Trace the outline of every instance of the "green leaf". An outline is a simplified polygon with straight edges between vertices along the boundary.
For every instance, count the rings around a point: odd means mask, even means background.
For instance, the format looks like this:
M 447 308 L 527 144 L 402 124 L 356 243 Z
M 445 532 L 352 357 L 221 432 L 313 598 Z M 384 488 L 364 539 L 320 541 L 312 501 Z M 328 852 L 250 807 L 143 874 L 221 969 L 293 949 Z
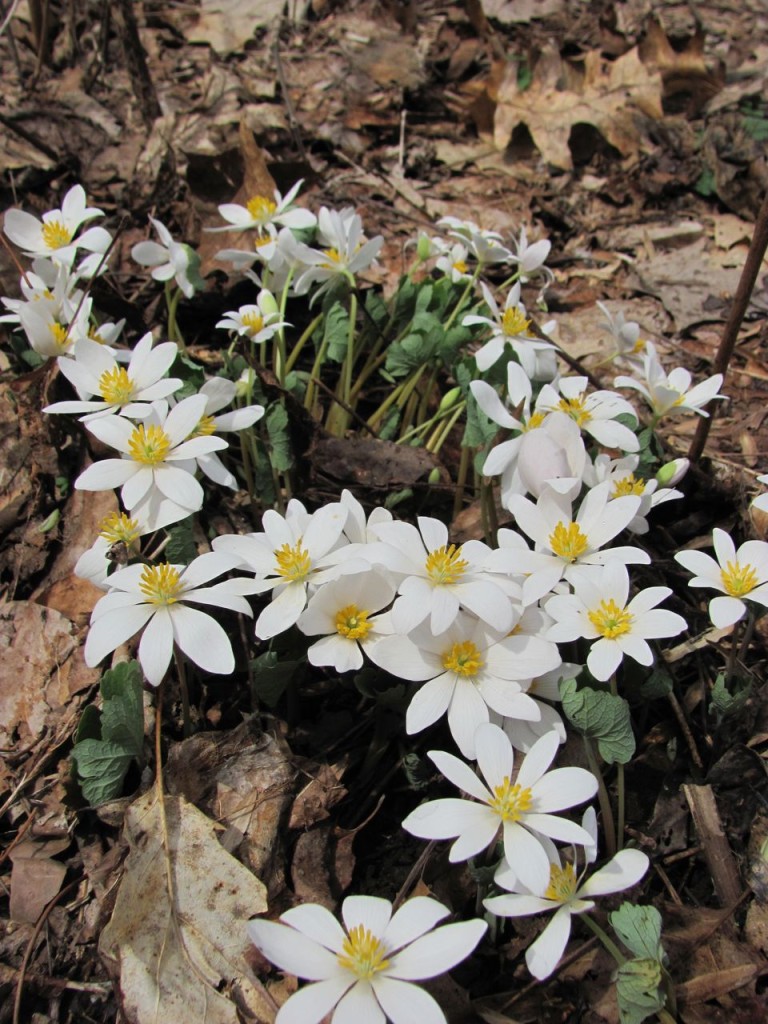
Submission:
M 563 711 L 578 731 L 588 738 L 596 740 L 601 757 L 608 763 L 628 763 L 635 751 L 635 741 L 632 729 L 629 705 L 625 699 L 619 696 L 585 687 L 578 689 L 575 679 L 560 683 Z
M 187 565 L 197 557 L 198 553 L 193 534 L 193 527 L 194 517 L 190 516 L 168 528 L 169 539 L 165 551 L 165 556 L 170 563 Z
M 174 394 L 174 398 L 177 402 L 185 398 L 198 393 L 205 382 L 205 375 L 203 367 L 180 350 L 174 361 L 170 372 L 172 376 L 179 378 L 184 382 L 182 388 Z
M 274 404 L 269 407 L 265 417 L 266 426 L 270 444 L 270 458 L 273 466 L 279 472 L 284 472 L 293 466 L 293 456 L 288 428 L 289 419 L 286 409 L 281 404 Z
M 653 670 L 651 674 L 642 684 L 640 688 L 640 692 L 643 698 L 650 700 L 657 699 L 666 696 L 672 692 L 673 688 L 673 680 L 671 675 L 663 668 L 660 667 Z
M 75 745 L 72 752 L 72 757 L 76 767 L 78 781 L 84 798 L 92 805 L 97 805 L 118 797 L 121 793 L 123 781 L 134 756 L 118 743 L 106 742 L 102 740 L 87 739 Z
M 661 942 L 662 919 L 660 914 L 653 906 L 637 905 L 625 901 L 619 909 L 609 915 L 610 925 L 623 944 L 637 957 L 661 962 L 664 958 L 664 952 Z
M 638 958 L 627 962 L 619 967 L 616 974 L 616 988 L 621 1024 L 640 1024 L 665 1006 L 665 995 L 661 990 L 662 970 L 658 960 Z
M 128 754 L 140 760 L 143 754 L 144 730 L 142 673 L 139 665 L 135 660 L 117 666 L 104 674 L 101 683 L 103 702 L 101 721 L 102 741 L 109 743 L 114 743 L 123 747 Z
M 272 709 L 276 706 L 292 679 L 295 673 L 302 663 L 296 660 L 291 661 L 281 660 L 279 654 L 274 651 L 268 651 L 252 660 L 254 694 L 255 698 Z
M 77 744 L 88 739 L 101 740 L 101 715 L 98 708 L 95 704 L 89 704 L 84 708 L 79 721 L 75 736 L 75 743 Z
M 339 302 L 335 302 L 326 315 L 324 327 L 324 342 L 327 346 L 326 353 L 328 359 L 338 363 L 343 362 L 347 353 L 349 325 L 349 315 L 347 309 Z
M 746 679 L 732 679 L 730 691 L 726 683 L 725 673 L 720 673 L 717 677 L 711 693 L 709 708 L 710 714 L 716 714 L 723 718 L 735 716 L 743 709 L 751 694 L 752 688 L 750 681 Z
M 705 166 L 694 186 L 695 191 L 704 197 L 709 197 L 715 194 L 717 190 L 715 176 L 713 170 Z

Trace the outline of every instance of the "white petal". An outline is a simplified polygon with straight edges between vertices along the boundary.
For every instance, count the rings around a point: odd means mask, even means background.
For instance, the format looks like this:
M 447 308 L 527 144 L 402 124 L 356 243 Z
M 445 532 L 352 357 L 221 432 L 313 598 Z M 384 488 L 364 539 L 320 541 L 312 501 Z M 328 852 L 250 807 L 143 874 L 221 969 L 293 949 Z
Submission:
M 543 736 L 535 743 L 522 762 L 516 782 L 523 788 L 533 787 L 548 769 L 555 757 L 559 746 L 559 737 L 554 730 Z
M 385 1014 L 381 1009 L 374 995 L 371 985 L 359 980 L 345 995 L 339 1003 L 332 1017 L 332 1024 L 370 1024 L 386 1024 Z
M 426 934 L 417 939 L 391 959 L 390 966 L 387 971 L 389 975 L 406 981 L 432 978 L 451 969 L 466 958 L 474 950 L 487 928 L 486 921 L 476 920 L 448 924 Z
M 173 653 L 173 629 L 167 607 L 159 607 L 143 632 L 139 646 L 138 654 L 142 669 L 147 680 L 152 686 L 159 686 L 167 671 Z
M 289 910 L 282 914 L 280 920 L 326 948 L 338 954 L 341 950 L 346 936 L 344 931 L 337 919 L 328 909 L 318 904 L 301 904 Z
M 296 582 L 287 585 L 270 603 L 260 614 L 256 623 L 256 636 L 263 640 L 267 640 L 295 624 L 306 603 L 306 585 Z
M 532 788 L 533 801 L 537 813 L 545 813 L 573 806 L 590 799 L 597 792 L 598 784 L 596 777 L 588 770 L 575 767 L 564 767 L 547 773 Z
M 647 872 L 649 865 L 649 859 L 642 851 L 626 849 L 619 852 L 602 868 L 596 872 L 580 887 L 578 895 L 591 897 L 614 893 L 634 886 Z
M 526 952 L 526 963 L 532 975 L 539 980 L 543 980 L 551 975 L 555 969 L 563 954 L 569 938 L 571 929 L 571 916 L 566 907 L 562 907 L 555 914 L 542 933 Z
M 394 914 L 381 938 L 389 950 L 398 950 L 430 930 L 450 913 L 447 907 L 435 900 L 428 897 L 418 896 L 407 900 Z
M 234 671 L 235 663 L 230 641 L 224 629 L 210 616 L 198 610 L 178 603 L 172 608 L 171 617 L 175 640 L 180 648 L 194 664 L 207 671 L 217 674 L 230 674 Z
M 90 667 L 94 667 L 100 663 L 104 657 L 137 633 L 143 627 L 154 612 L 154 608 L 147 605 L 139 605 L 131 607 L 122 607 L 101 616 L 91 624 L 85 644 L 84 653 L 86 664 Z
M 346 991 L 355 981 L 350 972 L 345 977 L 339 976 L 307 985 L 289 997 L 280 1009 L 275 1020 L 275 1024 L 319 1024 L 339 1001 Z
M 451 675 L 444 673 L 435 679 L 427 682 L 419 689 L 410 702 L 406 714 L 406 731 L 409 736 L 421 731 L 431 725 L 443 715 L 449 707 L 454 689 L 454 680 Z M 378 647 L 387 642 L 383 640 Z
M 342 903 L 342 917 L 348 933 L 358 926 L 362 926 L 378 938 L 382 937 L 392 916 L 392 903 L 384 898 L 360 895 L 362 896 L 348 896 Z
M 709 605 L 709 613 L 712 623 L 718 628 L 724 628 L 733 624 L 743 618 L 746 612 L 746 606 L 742 600 L 728 596 L 714 598 Z
M 515 872 L 520 882 L 533 894 L 543 894 L 549 884 L 550 874 L 550 861 L 541 843 L 529 832 L 516 823 L 508 821 L 503 825 L 504 853 L 508 862 Z
M 383 975 L 373 977 L 372 986 L 378 1000 L 387 1017 L 395 1024 L 445 1024 L 446 1019 L 440 1007 L 429 993 L 415 985 Z M 354 1024 L 368 1024 L 368 1018 L 361 1018 Z
M 489 723 L 478 728 L 475 737 L 478 765 L 491 791 L 503 783 L 505 778 L 511 778 L 514 764 L 514 754 L 510 741 L 502 729 L 495 725 Z
M 339 967 L 336 956 L 317 942 L 287 925 L 263 920 L 255 920 L 248 923 L 247 927 L 248 935 L 264 956 L 282 970 L 308 980 L 317 981 L 338 977 Z
M 467 793 L 479 800 L 484 802 L 491 799 L 491 793 L 474 772 L 465 762 L 448 753 L 441 751 L 429 751 L 428 755 L 444 776 L 462 791 Z M 510 751 L 510 772 L 511 770 L 512 756 Z

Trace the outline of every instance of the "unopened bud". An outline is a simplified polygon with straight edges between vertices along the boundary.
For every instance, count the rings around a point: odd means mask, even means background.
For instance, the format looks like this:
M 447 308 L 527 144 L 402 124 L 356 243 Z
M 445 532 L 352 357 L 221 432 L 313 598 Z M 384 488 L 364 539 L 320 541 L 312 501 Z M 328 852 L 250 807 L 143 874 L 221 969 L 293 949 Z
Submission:
M 265 318 L 271 314 L 276 314 L 279 310 L 278 304 L 274 296 L 270 291 L 264 289 L 258 294 L 257 302 L 260 309 Z
M 656 479 L 661 487 L 671 487 L 678 483 L 686 474 L 690 465 L 689 460 L 685 458 L 678 458 L 662 466 L 656 473 Z
M 435 485 L 441 482 L 441 475 L 440 468 L 436 466 L 430 472 L 428 477 L 428 481 L 429 485 Z
M 457 386 L 448 391 L 443 397 L 439 405 L 438 412 L 441 413 L 445 412 L 453 407 L 457 403 L 461 396 L 461 388 Z
M 433 249 L 432 243 L 430 238 L 426 233 L 421 232 L 418 239 L 417 246 L 417 255 L 420 261 L 426 261 L 432 255 Z

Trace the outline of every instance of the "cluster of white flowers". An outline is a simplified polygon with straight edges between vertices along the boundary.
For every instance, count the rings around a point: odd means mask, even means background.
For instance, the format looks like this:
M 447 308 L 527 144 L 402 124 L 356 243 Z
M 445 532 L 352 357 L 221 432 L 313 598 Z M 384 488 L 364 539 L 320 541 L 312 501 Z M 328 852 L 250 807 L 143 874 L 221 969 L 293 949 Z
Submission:
M 140 558 L 139 538 L 187 517 L 204 507 L 200 475 L 232 489 L 238 481 L 217 455 L 229 446 L 220 433 L 247 429 L 265 414 L 261 405 L 248 404 L 220 413 L 250 390 L 218 376 L 179 400 L 183 380 L 169 375 L 178 355 L 177 344 L 143 336 L 131 350 L 114 348 L 123 324 L 94 324 L 91 306 L 77 282 L 102 268 L 112 238 L 103 228 L 80 228 L 99 215 L 77 185 L 41 220 L 16 209 L 6 212 L 5 232 L 34 262 L 21 283 L 22 299 L 3 299 L 8 324 L 21 326 L 32 349 L 53 358 L 77 395 L 44 411 L 79 415 L 87 431 L 118 454 L 89 465 L 74 483 L 79 490 L 119 490 L 124 512 L 110 516 L 76 570 L 106 591 L 94 609 L 84 655 L 91 666 L 139 632 L 138 656 L 148 683 L 160 685 L 176 647 L 206 672 L 231 674 L 235 661 L 230 640 L 216 619 L 194 605 L 252 614 L 247 596 L 262 595 L 254 635 L 265 642 L 293 627 L 306 636 L 309 663 L 340 673 L 359 670 L 367 661 L 412 686 L 404 729 L 417 734 L 444 718 L 461 757 L 437 749 L 428 754 L 435 767 L 466 796 L 426 801 L 407 816 L 403 828 L 424 839 L 454 839 L 449 859 L 463 861 L 487 849 L 498 856 L 495 886 L 506 892 L 484 901 L 489 913 L 508 917 L 555 910 L 551 923 L 528 951 L 528 967 L 540 979 L 553 971 L 568 941 L 571 916 L 591 910 L 593 897 L 634 886 L 649 866 L 644 853 L 624 850 L 587 880 L 575 873 L 579 855 L 587 866 L 596 859 L 595 816 L 589 808 L 580 825 L 558 813 L 592 800 L 598 785 L 593 773 L 577 767 L 550 768 L 565 737 L 557 684 L 583 670 L 562 660 L 559 644 L 586 641 L 586 667 L 599 683 L 614 678 L 625 656 L 647 667 L 655 658 L 648 641 L 675 636 L 687 628 L 683 617 L 660 607 L 670 588 L 654 586 L 631 593 L 629 567 L 651 562 L 643 547 L 613 543 L 625 529 L 642 536 L 655 506 L 681 496 L 673 487 L 688 468 L 684 459 L 665 465 L 654 477 L 643 471 L 635 408 L 614 390 L 591 390 L 586 376 L 559 376 L 553 323 L 532 331 L 520 287 L 534 278 L 550 281 L 548 240 L 529 243 L 525 230 L 508 245 L 498 233 L 447 216 L 438 224 L 444 235 L 418 240 L 419 262 L 434 258 L 434 273 L 479 289 L 478 304 L 461 322 L 473 330 L 478 377 L 468 388 L 480 411 L 508 435 L 487 452 L 482 472 L 500 479 L 501 500 L 515 526 L 499 530 L 495 548 L 476 539 L 454 544 L 443 521 L 421 515 L 415 524 L 397 521 L 384 506 L 367 513 L 350 492 L 312 512 L 294 498 L 283 513 L 267 509 L 258 532 L 216 536 L 211 550 L 185 565 L 135 562 L 111 573 L 110 550 L 116 543 Z M 449 911 L 431 899 L 414 898 L 394 913 L 388 901 L 350 896 L 343 904 L 344 928 L 321 907 L 296 907 L 277 923 L 252 921 L 249 934 L 270 960 L 314 983 L 293 996 L 279 1013 L 280 1022 L 316 1022 L 337 1005 L 335 1020 L 444 1020 L 432 998 L 407 983 L 448 969 L 472 952 L 486 928 L 482 921 L 448 925 L 427 934 Z M 259 284 L 257 301 L 224 313 L 217 326 L 260 346 L 287 329 L 285 301 L 306 295 L 310 304 L 342 279 L 350 284 L 376 261 L 384 239 L 365 239 L 361 219 L 352 209 L 308 211 L 294 204 L 300 183 L 289 191 L 220 207 L 225 229 L 252 232 L 252 247 L 219 252 Z M 652 343 L 641 343 L 638 325 L 605 311 L 615 359 L 638 373 L 615 381 L 643 395 L 654 421 L 673 411 L 703 412 L 723 381 L 719 374 L 693 387 L 687 370 L 664 371 Z M 736 550 L 728 534 L 715 530 L 717 561 L 699 552 L 681 552 L 676 559 L 696 575 L 691 584 L 720 590 L 710 607 L 715 624 L 731 625 L 745 613 L 744 599 L 768 607 L 768 545 L 751 541 Z M 132 256 L 190 298 L 199 286 L 195 253 L 152 219 L 159 241 L 140 242 Z M 507 264 L 511 272 L 503 305 L 480 277 L 484 267 Z M 500 391 L 479 377 L 504 359 L 507 383 Z M 78 248 L 89 254 L 74 270 Z M 554 843 L 572 847 L 568 857 Z

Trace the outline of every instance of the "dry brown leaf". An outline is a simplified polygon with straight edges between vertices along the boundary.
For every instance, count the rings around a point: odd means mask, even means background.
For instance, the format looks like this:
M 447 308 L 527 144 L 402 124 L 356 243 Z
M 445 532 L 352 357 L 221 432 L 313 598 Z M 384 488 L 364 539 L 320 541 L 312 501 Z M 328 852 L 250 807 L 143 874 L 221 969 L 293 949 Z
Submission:
M 506 149 L 514 131 L 520 125 L 526 125 L 533 141 L 546 162 L 567 171 L 574 165 L 568 142 L 572 128 L 578 124 L 592 125 L 626 158 L 639 150 L 647 120 L 661 118 L 661 75 L 643 66 L 636 47 L 613 62 L 604 61 L 599 51 L 588 52 L 584 58 L 583 71 L 563 59 L 552 47 L 545 49 L 534 70 L 533 81 L 529 88 L 521 92 L 517 80 L 517 64 L 510 63 L 500 87 L 494 123 L 494 142 L 499 149 Z
M 197 23 L 188 33 L 188 41 L 194 43 L 207 43 L 221 56 L 241 51 L 249 40 L 252 40 L 257 29 L 276 21 L 282 17 L 285 6 L 284 0 L 261 0 L 255 4 L 244 3 L 240 0 L 202 0 L 200 7 L 200 16 Z M 301 5 L 290 5 L 298 9 Z
M 193 1021 L 197 1024 L 237 1024 L 238 1016 L 234 1003 L 217 989 L 224 983 L 246 984 L 249 973 L 245 957 L 249 944 L 245 926 L 249 918 L 267 909 L 263 884 L 219 844 L 214 823 L 181 797 L 166 796 L 164 802 L 167 834 L 155 788 L 133 803 L 125 817 L 125 834 L 130 850 L 112 918 L 100 937 L 99 950 L 118 972 L 123 1011 L 130 1024 L 176 1024 L 180 1021 Z M 266 1004 L 249 1006 L 262 1019 L 271 1020 L 271 1009 Z M 169 893 L 169 874 L 173 891 Z

